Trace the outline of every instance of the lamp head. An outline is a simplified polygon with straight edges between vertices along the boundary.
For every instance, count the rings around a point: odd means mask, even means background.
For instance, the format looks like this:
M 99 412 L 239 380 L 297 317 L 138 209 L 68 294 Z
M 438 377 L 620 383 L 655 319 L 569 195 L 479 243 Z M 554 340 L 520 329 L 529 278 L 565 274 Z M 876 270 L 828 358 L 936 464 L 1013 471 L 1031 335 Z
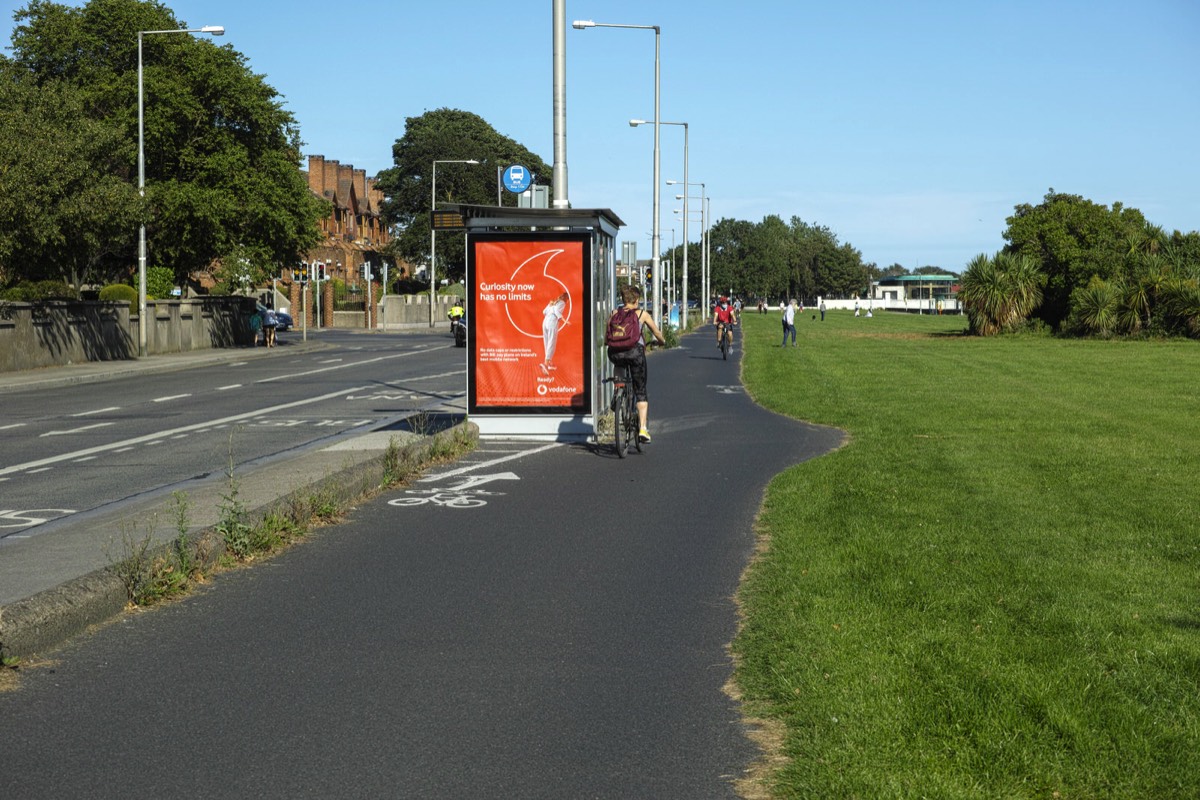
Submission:
M 200 30 L 202 32 L 211 34 L 214 36 L 219 36 L 224 35 L 226 29 L 222 26 L 203 26 Z
M 630 127 L 636 127 L 643 124 L 647 124 L 646 120 L 637 119 L 633 119 L 629 121 Z
M 572 24 L 573 28 L 577 29 L 581 29 L 590 28 L 595 26 L 595 22 L 591 20 L 575 20 Z

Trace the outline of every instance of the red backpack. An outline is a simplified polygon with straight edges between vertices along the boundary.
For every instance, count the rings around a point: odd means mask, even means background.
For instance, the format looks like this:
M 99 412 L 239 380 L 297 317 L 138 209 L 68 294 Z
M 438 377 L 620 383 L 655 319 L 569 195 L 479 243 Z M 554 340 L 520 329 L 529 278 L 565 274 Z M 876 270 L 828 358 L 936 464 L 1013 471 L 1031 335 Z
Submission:
M 615 311 L 608 321 L 605 337 L 605 342 L 609 348 L 620 351 L 632 349 L 642 343 L 642 327 L 639 310 L 622 307 Z

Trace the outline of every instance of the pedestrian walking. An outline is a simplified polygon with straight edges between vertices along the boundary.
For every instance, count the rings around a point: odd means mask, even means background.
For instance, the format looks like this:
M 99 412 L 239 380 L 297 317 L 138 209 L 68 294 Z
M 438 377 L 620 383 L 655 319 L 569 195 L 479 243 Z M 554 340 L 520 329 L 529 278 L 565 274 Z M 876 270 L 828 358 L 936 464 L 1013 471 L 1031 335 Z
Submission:
M 820 317 L 822 322 L 825 321 L 826 307 L 825 301 L 821 300 L 819 305 Z
M 796 337 L 795 321 L 796 307 L 794 300 L 786 305 L 783 316 L 783 340 L 781 347 L 787 346 L 789 333 L 791 337 L 791 343 L 794 348 Z

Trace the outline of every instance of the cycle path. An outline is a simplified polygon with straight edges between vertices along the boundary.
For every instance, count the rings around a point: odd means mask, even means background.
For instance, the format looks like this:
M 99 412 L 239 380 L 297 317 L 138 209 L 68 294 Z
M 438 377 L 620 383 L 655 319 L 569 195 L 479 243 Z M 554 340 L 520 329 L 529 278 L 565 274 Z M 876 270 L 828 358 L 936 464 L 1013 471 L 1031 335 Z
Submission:
M 767 481 L 784 468 L 837 447 L 842 433 L 781 418 L 754 405 L 737 379 L 740 341 L 730 362 L 722 361 L 709 330 L 687 337 L 682 348 L 650 356 L 651 446 L 620 461 L 608 446 L 482 444 L 471 457 L 357 508 L 343 523 L 257 569 L 225 574 L 208 590 L 154 613 L 129 617 L 59 651 L 54 673 L 33 671 L 19 692 L 0 696 L 0 711 L 9 733 L 2 754 L 19 796 L 146 796 L 169 785 L 205 797 L 735 798 L 734 783 L 757 757 L 734 702 L 721 691 L 733 671 L 727 649 L 737 630 L 733 593 L 755 547 L 752 526 Z

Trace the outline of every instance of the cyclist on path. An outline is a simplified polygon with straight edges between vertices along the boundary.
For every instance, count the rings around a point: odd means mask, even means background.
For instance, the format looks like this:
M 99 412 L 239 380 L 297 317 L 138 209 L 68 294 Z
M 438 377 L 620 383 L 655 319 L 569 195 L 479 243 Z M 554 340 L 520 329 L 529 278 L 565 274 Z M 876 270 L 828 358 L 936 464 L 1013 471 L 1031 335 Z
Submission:
M 608 358 L 615 365 L 626 364 L 629 371 L 639 419 L 639 438 L 641 442 L 649 443 L 651 439 L 648 429 L 647 371 L 644 345 L 639 334 L 638 342 L 627 348 L 608 347 Z M 630 284 L 620 288 L 620 293 L 623 305 L 615 310 L 610 318 L 610 322 L 619 315 L 627 316 L 632 324 L 636 324 L 640 335 L 641 326 L 647 326 L 659 344 L 666 344 L 661 332 L 655 323 L 651 314 L 640 308 L 641 290 L 637 286 Z
M 722 322 L 726 324 L 724 329 L 718 327 L 717 332 L 717 347 L 720 348 L 721 344 L 721 336 L 726 334 L 728 331 L 731 336 L 731 327 L 737 323 L 737 316 L 735 311 L 730 305 L 727 297 L 721 296 L 714 310 L 713 323 L 715 326 Z

